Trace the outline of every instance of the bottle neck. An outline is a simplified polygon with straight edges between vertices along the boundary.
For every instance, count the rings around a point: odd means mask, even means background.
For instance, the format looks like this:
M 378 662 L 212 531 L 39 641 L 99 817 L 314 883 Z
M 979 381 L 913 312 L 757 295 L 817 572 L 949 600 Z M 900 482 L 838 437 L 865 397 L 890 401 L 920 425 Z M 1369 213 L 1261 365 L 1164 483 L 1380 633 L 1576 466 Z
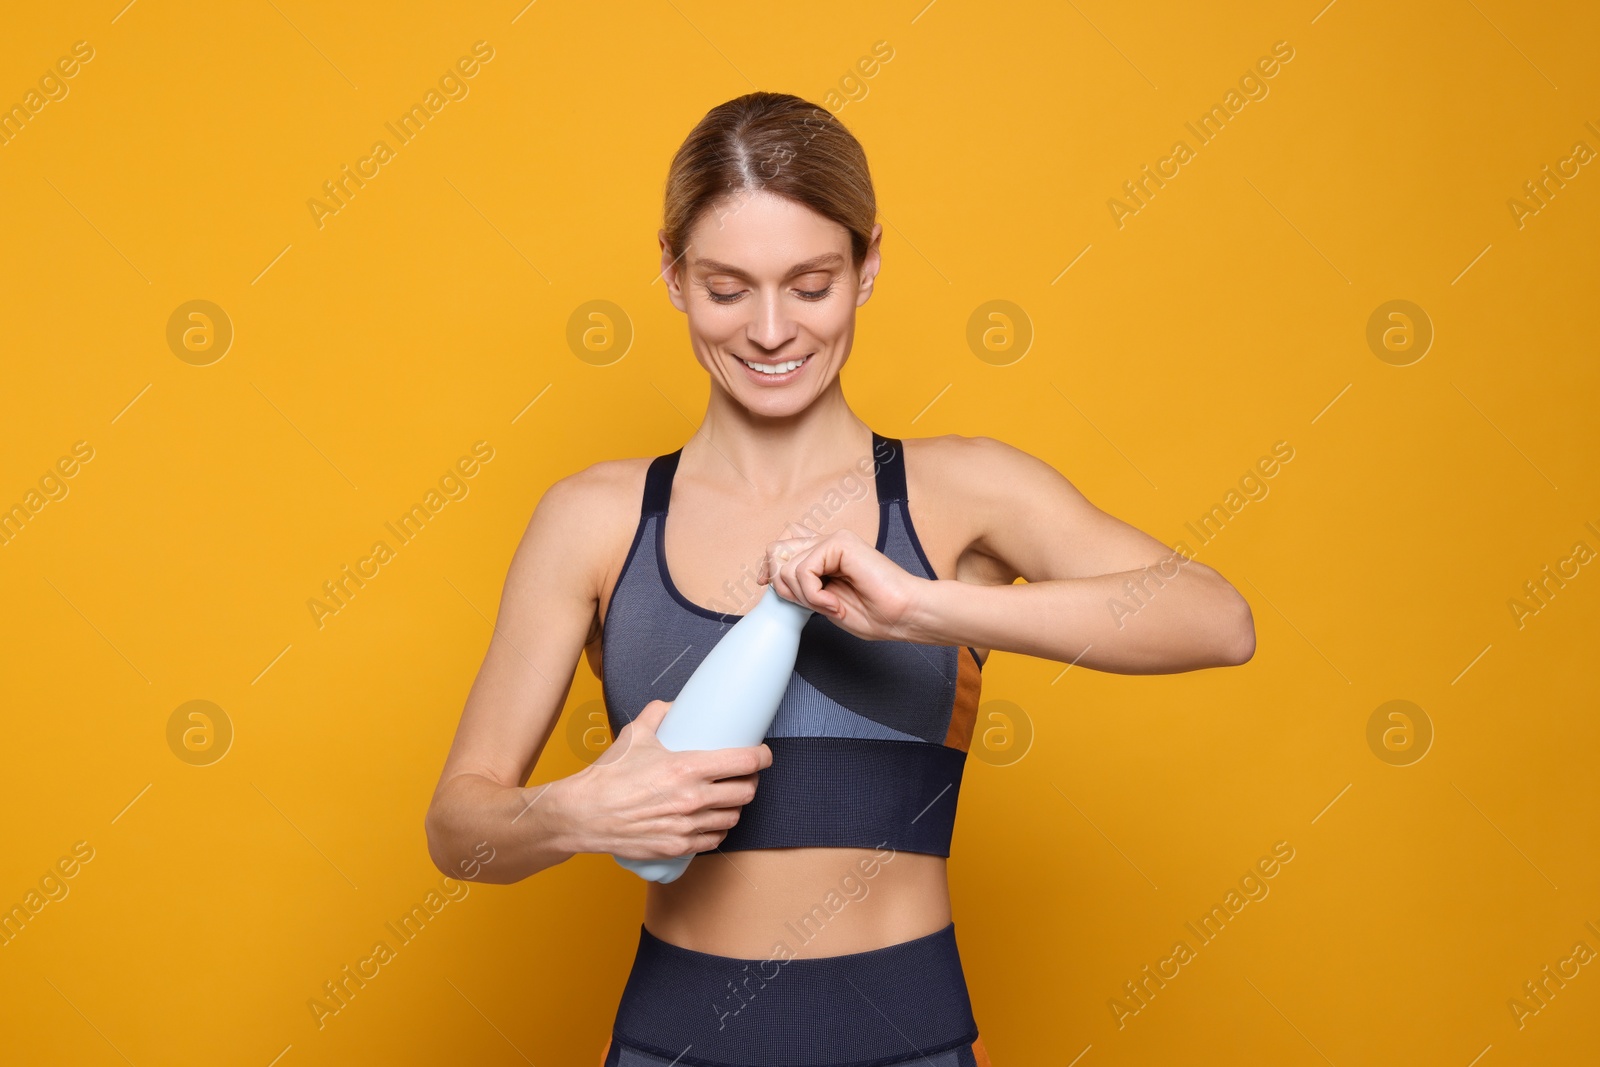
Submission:
M 779 594 L 775 586 L 769 584 L 765 593 L 754 610 L 774 615 L 794 622 L 802 626 L 816 610 L 799 604 L 785 598 Z

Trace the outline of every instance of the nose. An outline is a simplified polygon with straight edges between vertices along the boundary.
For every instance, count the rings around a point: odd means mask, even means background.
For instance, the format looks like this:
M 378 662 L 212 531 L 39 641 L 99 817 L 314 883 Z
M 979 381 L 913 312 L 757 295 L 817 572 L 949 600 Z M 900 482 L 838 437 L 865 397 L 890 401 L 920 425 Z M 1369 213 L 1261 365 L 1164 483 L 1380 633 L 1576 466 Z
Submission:
M 747 336 L 751 342 L 770 352 L 777 350 L 796 335 L 797 322 L 787 313 L 782 292 L 769 292 L 761 295 L 752 302 L 754 309 L 753 318 L 747 328 Z

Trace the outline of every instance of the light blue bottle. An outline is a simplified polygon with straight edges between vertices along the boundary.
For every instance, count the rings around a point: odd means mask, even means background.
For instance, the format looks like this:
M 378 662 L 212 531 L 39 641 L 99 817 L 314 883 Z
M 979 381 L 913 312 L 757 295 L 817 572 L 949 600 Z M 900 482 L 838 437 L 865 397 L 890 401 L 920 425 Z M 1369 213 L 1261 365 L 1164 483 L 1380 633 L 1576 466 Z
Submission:
M 758 745 L 765 739 L 792 674 L 802 629 L 814 611 L 784 598 L 770 584 L 759 602 L 722 637 L 693 672 L 663 718 L 656 735 L 663 747 L 672 751 L 705 750 Z M 667 884 L 683 874 L 694 854 L 660 860 L 634 860 L 615 856 L 617 862 L 648 880 Z

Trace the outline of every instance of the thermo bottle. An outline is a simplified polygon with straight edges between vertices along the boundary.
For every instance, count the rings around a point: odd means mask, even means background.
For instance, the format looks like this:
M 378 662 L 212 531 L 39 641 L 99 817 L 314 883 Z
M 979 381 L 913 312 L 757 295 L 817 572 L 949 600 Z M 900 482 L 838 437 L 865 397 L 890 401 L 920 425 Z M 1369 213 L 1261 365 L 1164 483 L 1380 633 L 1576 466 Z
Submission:
M 672 751 L 705 750 L 758 745 L 765 739 L 793 671 L 802 629 L 815 610 L 783 598 L 771 584 L 756 605 L 721 638 L 687 680 L 655 733 L 662 746 Z M 665 884 L 682 875 L 695 853 L 663 860 L 614 859 L 643 878 Z

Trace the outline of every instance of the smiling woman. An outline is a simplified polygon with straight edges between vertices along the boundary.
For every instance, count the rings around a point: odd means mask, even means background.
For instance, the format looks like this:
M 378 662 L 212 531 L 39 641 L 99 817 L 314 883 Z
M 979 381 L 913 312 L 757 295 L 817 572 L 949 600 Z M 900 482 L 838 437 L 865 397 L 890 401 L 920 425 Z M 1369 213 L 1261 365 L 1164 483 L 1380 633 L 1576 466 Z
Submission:
M 979 688 L 980 656 L 951 642 L 932 650 L 850 634 L 823 613 L 808 624 L 789 690 L 766 737 L 772 764 L 719 843 L 719 858 L 738 851 L 741 860 L 693 865 L 678 882 L 651 886 L 638 948 L 604 1059 L 608 1067 L 662 1063 L 685 1054 L 718 1066 L 774 1062 L 775 1049 L 805 1064 L 926 1062 L 953 1067 L 988 1063 L 961 970 L 944 869 Z M 819 440 L 808 447 L 797 436 L 767 459 L 798 468 L 802 448 L 841 466 L 838 444 L 868 429 L 847 412 L 839 377 L 853 344 L 856 310 L 870 298 L 880 263 L 876 203 L 865 154 L 841 123 L 797 97 L 754 93 L 712 110 L 688 137 L 670 167 L 660 244 L 662 270 L 673 305 L 686 314 L 696 357 L 715 383 L 708 425 L 760 427 L 813 418 Z M 675 546 L 715 544 L 719 506 L 705 502 L 684 448 L 651 464 L 635 546 L 606 600 L 603 678 L 611 724 L 618 736 L 649 725 L 689 668 L 733 621 L 700 608 L 703 564 L 673 578 L 666 559 Z M 904 574 L 936 580 L 904 505 L 905 462 L 900 443 L 869 431 L 872 454 L 886 458 L 874 471 L 875 506 L 818 527 L 853 535 L 858 525 L 874 532 L 855 542 Z M 829 911 L 828 937 L 798 936 L 792 916 L 809 912 L 839 863 L 869 863 L 885 854 L 902 858 L 882 872 L 880 893 L 846 914 Z M 833 1004 L 837 990 L 854 985 L 862 995 L 851 1004 Z M 673 530 L 684 529 L 668 545 L 666 514 L 675 498 Z M 660 643 L 653 635 L 669 619 L 676 640 Z M 707 1013 L 705 988 L 724 990 Z
M 781 104 L 708 115 L 677 153 L 668 180 L 664 225 L 659 234 L 663 271 L 674 306 L 688 313 L 700 363 L 754 414 L 774 413 L 805 401 L 791 389 L 765 400 L 763 391 L 796 385 L 813 400 L 833 385 L 851 347 L 855 309 L 869 299 L 877 269 L 876 203 L 862 146 L 830 114 L 793 96 Z
M 946 870 L 987 655 L 993 649 L 1120 673 L 1174 672 L 1246 661 L 1255 641 L 1247 604 L 1215 570 L 1192 560 L 1140 609 L 1138 624 L 1119 628 L 1103 606 L 1172 549 L 1094 507 L 1048 464 L 989 437 L 900 439 L 876 433 L 845 401 L 840 372 L 853 351 L 857 310 L 870 298 L 882 265 L 875 195 L 863 148 L 835 117 L 796 96 L 757 92 L 715 106 L 692 130 L 671 162 L 659 241 L 661 278 L 712 387 L 701 427 L 685 445 L 661 455 L 600 462 L 554 483 L 540 500 L 508 573 L 501 611 L 427 816 L 429 851 L 441 871 L 485 839 L 498 850 L 488 880 L 514 882 L 585 851 L 644 861 L 700 854 L 677 880 L 648 883 L 635 955 L 602 1058 L 606 1067 L 755 1067 L 769 1064 L 987 1067 L 958 948 Z M 671 701 L 738 617 L 719 599 L 752 556 L 777 594 L 811 609 L 778 711 L 760 746 L 670 752 L 655 735 Z M 575 661 L 584 652 L 600 679 L 613 745 L 578 774 L 524 789 L 566 700 Z M 845 497 L 832 489 L 865 456 L 871 456 L 871 491 Z M 876 869 L 870 895 L 840 895 L 840 871 Z

